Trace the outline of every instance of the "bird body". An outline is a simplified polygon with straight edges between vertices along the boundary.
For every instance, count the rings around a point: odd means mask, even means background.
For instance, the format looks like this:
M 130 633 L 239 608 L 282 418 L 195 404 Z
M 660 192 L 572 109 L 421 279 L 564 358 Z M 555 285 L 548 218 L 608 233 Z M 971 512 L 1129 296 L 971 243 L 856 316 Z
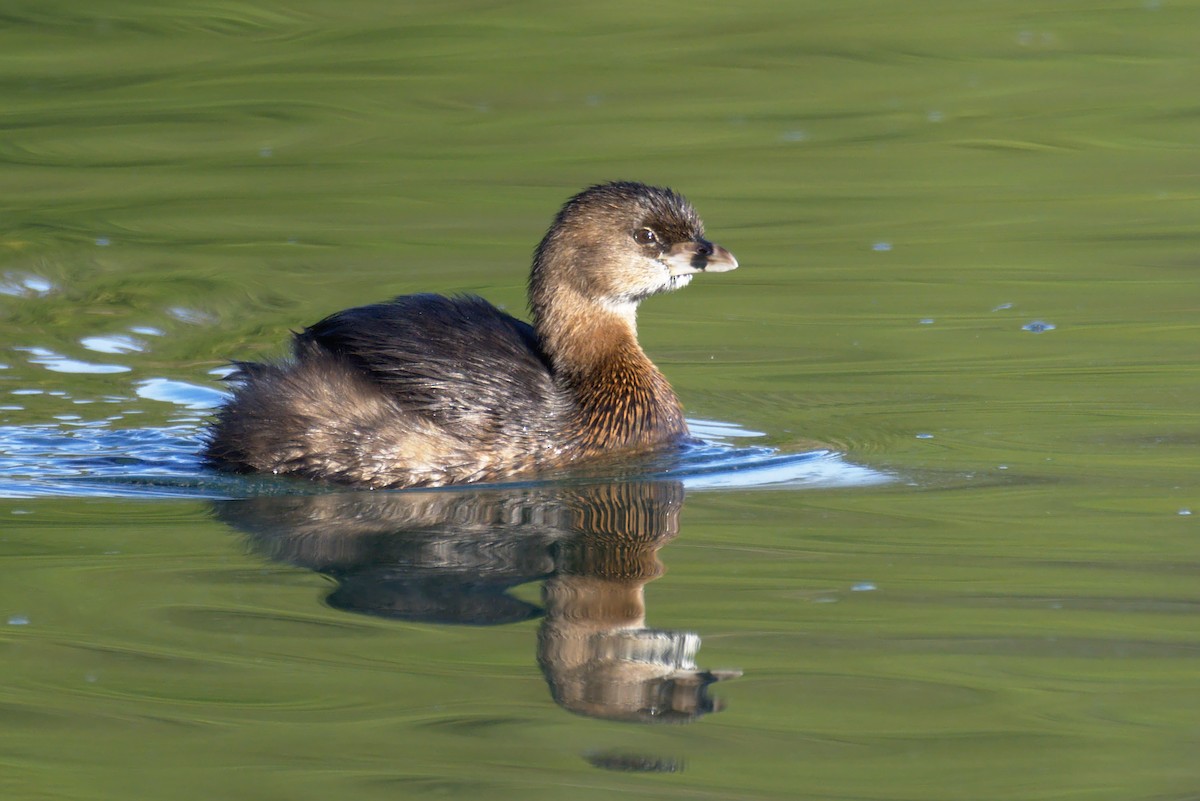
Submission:
M 622 181 L 589 188 L 567 202 L 536 251 L 530 279 L 531 326 L 474 296 L 409 295 L 336 313 L 294 336 L 291 360 L 275 363 L 239 363 L 230 378 L 237 387 L 209 430 L 204 458 L 220 470 L 285 474 L 373 488 L 449 485 L 534 474 L 606 453 L 651 451 L 679 442 L 688 435 L 682 409 L 668 382 L 637 344 L 635 314 L 643 298 L 685 285 L 695 272 L 733 270 L 738 264 L 729 252 L 705 240 L 702 225 L 688 202 L 672 191 Z

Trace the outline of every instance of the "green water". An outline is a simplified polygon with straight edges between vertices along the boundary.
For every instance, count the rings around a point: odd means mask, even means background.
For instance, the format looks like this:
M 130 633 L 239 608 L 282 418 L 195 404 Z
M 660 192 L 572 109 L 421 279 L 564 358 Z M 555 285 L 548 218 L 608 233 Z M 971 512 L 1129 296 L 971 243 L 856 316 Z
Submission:
M 703 638 L 698 666 L 744 671 L 708 689 L 725 708 L 682 725 L 649 725 L 582 715 L 555 701 L 539 637 L 546 618 L 466 626 L 362 613 L 334 600 L 372 564 L 301 558 L 207 500 L 33 495 L 0 500 L 0 791 L 8 799 L 461 798 L 1195 799 L 1200 709 L 1200 372 L 1199 3 L 1133 0 L 1126 3 L 838 3 L 641 4 L 8 2 L 0 19 L 0 426 L 45 437 L 37 462 L 0 471 L 12 488 L 61 463 L 56 444 L 91 428 L 172 430 L 185 461 L 203 411 L 135 394 L 152 378 L 212 388 L 224 360 L 278 354 L 287 332 L 338 308 L 412 290 L 472 291 L 519 311 L 529 254 L 562 199 L 596 180 L 630 177 L 682 190 L 743 267 L 642 307 L 640 337 L 694 416 L 766 432 L 752 442 L 795 453 L 818 443 L 895 479 L 879 486 L 709 489 L 649 505 L 656 553 L 644 553 L 646 624 Z M 546 553 L 535 548 L 503 586 L 513 605 L 542 606 Z M 105 355 L 81 339 L 132 336 L 140 351 Z M 92 374 L 17 347 L 129 370 Z M 548 508 L 518 493 L 507 501 L 532 519 Z M 572 543 L 580 532 L 551 525 L 545 536 Z M 466 500 L 458 513 L 486 515 L 492 504 Z

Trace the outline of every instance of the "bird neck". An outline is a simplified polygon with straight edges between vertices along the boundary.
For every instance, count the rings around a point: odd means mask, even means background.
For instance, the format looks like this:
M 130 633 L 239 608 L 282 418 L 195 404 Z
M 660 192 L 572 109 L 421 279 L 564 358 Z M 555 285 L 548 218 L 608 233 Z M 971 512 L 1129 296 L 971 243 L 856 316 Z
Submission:
M 557 286 L 548 289 L 532 302 L 534 326 L 557 373 L 581 380 L 591 373 L 603 369 L 610 361 L 632 362 L 642 360 L 653 369 L 637 341 L 636 320 L 636 303 L 605 303 L 586 298 L 571 286 Z
M 585 448 L 600 450 L 652 447 L 678 438 L 687 432 L 682 409 L 668 382 L 643 351 L 636 337 L 636 304 L 603 304 L 582 298 L 570 287 L 558 287 L 552 301 L 534 305 L 535 326 L 561 386 L 572 396 L 576 415 L 575 426 Z

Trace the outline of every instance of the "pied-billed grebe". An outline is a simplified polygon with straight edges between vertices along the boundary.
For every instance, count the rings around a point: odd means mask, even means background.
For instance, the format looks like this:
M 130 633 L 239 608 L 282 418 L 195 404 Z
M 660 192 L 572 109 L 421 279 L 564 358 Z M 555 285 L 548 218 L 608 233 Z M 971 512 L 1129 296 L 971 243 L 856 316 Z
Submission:
M 282 363 L 240 363 L 231 378 L 238 387 L 209 430 L 204 458 L 217 468 L 239 472 L 272 472 L 376 488 L 449 485 L 529 474 L 609 452 L 653 450 L 678 442 L 688 436 L 682 409 L 668 383 L 639 346 L 636 336 L 636 308 L 644 298 L 685 286 L 695 273 L 735 270 L 737 262 L 727 250 L 706 240 L 701 220 L 686 199 L 670 190 L 627 181 L 595 185 L 567 201 L 535 252 L 529 284 L 532 327 L 475 296 L 410 295 L 337 313 L 294 336 L 292 360 Z

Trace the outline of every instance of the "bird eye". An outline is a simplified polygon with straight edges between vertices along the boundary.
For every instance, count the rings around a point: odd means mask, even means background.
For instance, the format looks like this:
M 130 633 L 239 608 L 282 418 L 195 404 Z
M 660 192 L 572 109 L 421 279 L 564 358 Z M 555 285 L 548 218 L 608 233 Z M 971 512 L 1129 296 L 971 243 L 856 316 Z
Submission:
M 634 238 L 637 243 L 644 245 L 652 244 L 657 241 L 657 235 L 651 228 L 642 228 L 634 233 Z

